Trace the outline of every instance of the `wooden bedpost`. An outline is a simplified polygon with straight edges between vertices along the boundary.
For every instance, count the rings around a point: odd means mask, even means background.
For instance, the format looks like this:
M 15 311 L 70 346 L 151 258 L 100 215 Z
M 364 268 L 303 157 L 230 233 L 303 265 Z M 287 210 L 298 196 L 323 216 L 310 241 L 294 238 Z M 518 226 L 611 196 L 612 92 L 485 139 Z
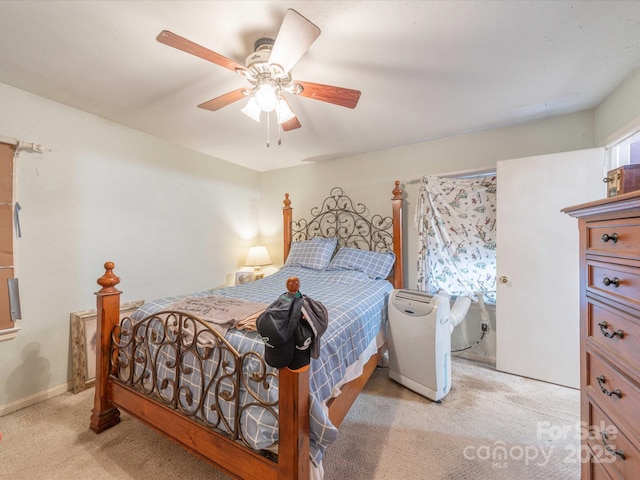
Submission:
M 114 287 L 120 282 L 120 278 L 113 273 L 114 263 L 106 262 L 104 266 L 105 274 L 96 281 L 102 288 L 97 293 L 97 319 L 96 342 L 97 349 L 94 405 L 90 422 L 90 428 L 97 433 L 101 432 L 120 422 L 120 411 L 107 400 L 106 390 L 108 377 L 110 373 L 110 343 L 111 333 L 115 325 L 119 324 L 120 306 L 120 296 L 121 292 Z
M 393 280 L 394 288 L 399 289 L 403 288 L 403 283 L 404 275 L 403 268 L 404 264 L 403 251 L 403 234 L 402 230 L 403 220 L 403 201 L 402 197 L 403 191 L 400 187 L 400 181 L 396 180 L 392 198 L 393 218 L 393 249 L 396 256 L 396 261 L 393 276 Z
M 278 469 L 278 477 L 282 480 L 308 480 L 310 476 L 310 446 L 309 437 L 310 433 L 309 414 L 310 402 L 309 398 L 310 392 L 310 365 L 292 371 L 287 367 L 279 369 L 279 398 L 278 402 L 279 414 Z M 294 294 L 299 291 L 301 281 L 296 277 L 288 277 L 286 287 L 290 294 Z
M 283 235 L 284 253 L 283 262 L 286 261 L 291 246 L 292 234 L 292 211 L 291 202 L 289 199 L 289 194 L 285 192 L 285 198 L 283 202 L 284 205 L 283 210 Z
M 310 433 L 309 418 L 309 402 L 310 388 L 309 365 L 301 369 L 293 371 L 285 367 L 279 370 L 279 426 L 278 459 L 279 480 L 307 480 L 310 476 L 310 448 L 309 437 Z

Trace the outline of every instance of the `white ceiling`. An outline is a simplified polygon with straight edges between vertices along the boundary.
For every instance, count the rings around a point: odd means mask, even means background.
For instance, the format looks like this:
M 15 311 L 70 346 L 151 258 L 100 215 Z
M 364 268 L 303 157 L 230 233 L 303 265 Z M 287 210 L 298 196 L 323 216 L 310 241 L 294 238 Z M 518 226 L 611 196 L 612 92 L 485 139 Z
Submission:
M 0 82 L 16 87 L 222 159 L 260 171 L 387 148 L 592 108 L 599 104 L 640 66 L 640 1 L 106 1 L 0 1 Z M 361 90 L 361 100 L 354 110 L 306 98 L 288 96 L 303 128 L 283 133 L 280 147 L 272 127 L 271 146 L 266 148 L 267 128 L 242 114 L 243 100 L 215 112 L 199 109 L 196 105 L 249 83 L 231 71 L 155 41 L 157 34 L 165 28 L 242 64 L 259 37 L 276 34 L 287 7 L 295 9 L 322 29 L 321 35 L 292 70 L 292 78 Z

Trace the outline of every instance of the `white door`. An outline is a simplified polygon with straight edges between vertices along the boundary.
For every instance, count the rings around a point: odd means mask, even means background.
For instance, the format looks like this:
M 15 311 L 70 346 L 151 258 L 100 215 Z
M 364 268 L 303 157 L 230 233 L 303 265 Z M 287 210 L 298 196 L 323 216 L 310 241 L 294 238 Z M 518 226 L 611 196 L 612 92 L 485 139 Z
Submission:
M 605 197 L 604 176 L 604 150 L 598 148 L 497 162 L 497 257 L 496 364 L 498 370 L 575 388 L 579 388 L 579 264 L 577 220 L 561 212 L 562 208 Z

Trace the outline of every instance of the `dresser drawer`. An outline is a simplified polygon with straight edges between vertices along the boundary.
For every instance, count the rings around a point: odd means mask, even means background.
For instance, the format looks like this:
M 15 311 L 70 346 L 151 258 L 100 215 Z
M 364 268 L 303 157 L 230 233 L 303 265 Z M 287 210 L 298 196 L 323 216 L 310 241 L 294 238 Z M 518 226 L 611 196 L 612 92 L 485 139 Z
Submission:
M 611 306 L 599 302 L 593 299 L 589 299 L 587 311 L 587 341 L 595 343 L 625 363 L 640 369 L 640 325 L 639 320 Z
M 592 459 L 590 463 L 591 473 L 590 471 L 591 480 L 615 480 L 620 477 L 613 477 L 608 474 L 603 464 L 598 462 L 597 459 Z
M 587 288 L 598 293 L 625 303 L 635 308 L 640 308 L 640 269 L 633 266 L 589 260 L 587 263 Z
M 592 460 L 590 463 L 591 473 L 590 471 L 591 480 L 614 480 L 614 477 L 612 477 L 608 474 L 603 465 L 596 460 Z M 615 477 L 616 479 L 619 477 Z
M 640 454 L 636 448 L 627 437 L 596 405 L 589 403 L 589 407 L 590 427 L 587 442 L 593 454 L 592 462 L 607 464 L 620 475 L 625 479 L 636 479 L 640 470 Z
M 629 218 L 631 219 L 596 222 L 587 224 L 587 251 L 593 253 L 598 253 L 617 256 L 618 255 L 628 256 L 640 254 L 640 218 Z
M 598 357 L 597 355 L 587 354 L 587 366 L 588 370 L 587 383 L 587 387 L 589 390 L 589 395 L 613 415 L 628 425 L 634 425 L 636 421 L 636 417 L 640 411 L 640 391 L 637 385 L 622 375 L 609 364 Z

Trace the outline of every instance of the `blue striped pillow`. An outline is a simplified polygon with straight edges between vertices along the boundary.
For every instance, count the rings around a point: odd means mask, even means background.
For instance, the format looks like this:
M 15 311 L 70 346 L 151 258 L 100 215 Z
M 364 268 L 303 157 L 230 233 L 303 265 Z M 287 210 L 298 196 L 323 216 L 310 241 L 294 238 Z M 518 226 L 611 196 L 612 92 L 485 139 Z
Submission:
M 284 266 L 291 266 L 304 267 L 316 270 L 325 270 L 329 265 L 337 244 L 337 237 L 328 238 L 316 237 L 310 240 L 292 242 L 291 248 Z
M 354 248 L 342 247 L 331 261 L 327 270 L 354 270 L 363 272 L 372 279 L 383 279 L 387 278 L 395 262 L 395 255 L 392 251 L 382 253 L 362 250 Z

